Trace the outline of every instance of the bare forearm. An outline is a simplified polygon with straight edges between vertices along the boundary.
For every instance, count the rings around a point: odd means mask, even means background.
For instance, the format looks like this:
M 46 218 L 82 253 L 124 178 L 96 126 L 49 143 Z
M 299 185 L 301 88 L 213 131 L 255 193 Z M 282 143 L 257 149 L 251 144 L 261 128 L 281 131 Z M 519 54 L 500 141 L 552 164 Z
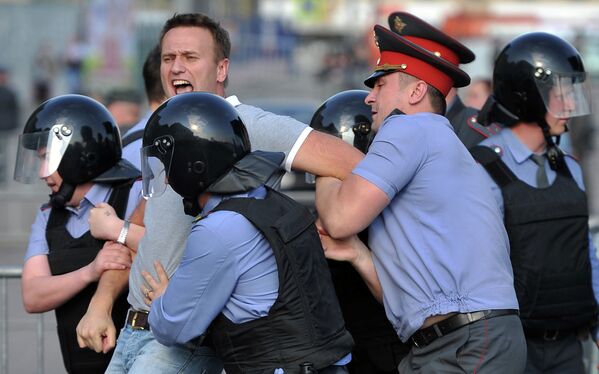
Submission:
M 355 260 L 351 262 L 353 266 L 363 279 L 371 292 L 375 297 L 378 301 L 382 303 L 383 299 L 383 293 L 381 285 L 375 269 L 371 251 L 361 242 L 359 244 L 363 247 L 360 251 L 360 256 Z
M 114 302 L 117 298 L 127 287 L 130 270 L 126 269 L 127 270 L 108 270 L 103 273 L 101 277 L 96 291 L 90 302 L 89 308 L 97 309 L 101 309 L 109 313 L 112 309 Z
M 133 254 L 137 253 L 139 243 L 141 239 L 145 233 L 145 227 L 141 226 L 131 223 L 129 227 L 129 230 L 125 241 L 125 245 L 131 250 Z
M 125 244 L 135 253 L 137 252 L 139 243 L 141 239 L 145 233 L 145 228 L 143 220 L 144 215 L 145 211 L 146 200 L 142 200 L 136 208 L 132 213 L 129 219 L 131 224 L 129 230 Z
M 336 137 L 312 130 L 300 148 L 292 164 L 292 169 L 308 172 L 320 176 L 331 176 L 342 180 L 346 178 L 364 156 L 360 151 Z
M 25 310 L 30 313 L 40 313 L 52 310 L 60 306 L 73 297 L 93 281 L 86 266 L 75 271 L 66 274 L 53 276 L 52 275 L 31 277 L 22 279 L 22 296 Z
M 340 188 L 342 183 L 339 179 L 321 177 L 317 179 L 316 186 L 315 203 L 319 218 L 325 231 L 333 238 L 339 238 L 344 237 L 344 232 L 340 232 L 343 225 L 342 206 L 337 202 Z

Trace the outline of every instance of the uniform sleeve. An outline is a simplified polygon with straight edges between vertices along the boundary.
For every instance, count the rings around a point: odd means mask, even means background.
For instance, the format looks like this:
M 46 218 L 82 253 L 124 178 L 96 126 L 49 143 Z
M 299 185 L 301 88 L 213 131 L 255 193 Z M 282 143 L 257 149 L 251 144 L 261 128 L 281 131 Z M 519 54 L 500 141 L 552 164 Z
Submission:
M 235 259 L 226 241 L 217 234 L 202 225 L 201 221 L 194 226 L 188 239 L 185 251 L 180 265 L 172 277 L 164 294 L 153 302 L 149 318 L 152 331 L 159 342 L 168 346 L 175 344 L 183 344 L 203 334 L 214 319 L 223 310 L 233 291 L 239 276 Z
M 264 111 L 258 108 L 242 104 L 237 108 L 247 129 L 253 151 L 259 150 L 285 153 L 284 167 L 289 172 L 294 159 L 299 149 L 312 129 L 305 124 L 287 116 L 283 116 Z
M 39 255 L 47 255 L 49 251 L 48 245 L 46 239 L 46 230 L 49 212 L 51 208 L 43 208 L 38 211 L 35 220 L 31 227 L 31 231 L 28 245 L 24 260 L 25 261 L 34 256 Z
M 419 124 L 414 121 L 401 118 L 405 116 L 396 116 L 390 118 L 382 125 L 366 155 L 356 167 L 353 173 L 362 177 L 375 185 L 387 194 L 390 200 L 408 184 L 426 160 L 427 144 L 425 132 L 421 129 Z

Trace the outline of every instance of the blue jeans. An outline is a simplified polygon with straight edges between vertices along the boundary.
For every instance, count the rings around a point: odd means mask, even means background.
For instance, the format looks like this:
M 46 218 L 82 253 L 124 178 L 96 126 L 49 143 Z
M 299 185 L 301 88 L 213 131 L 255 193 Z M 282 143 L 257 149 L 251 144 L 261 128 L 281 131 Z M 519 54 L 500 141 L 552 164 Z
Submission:
M 105 373 L 155 374 L 184 373 L 213 374 L 220 374 L 223 368 L 223 364 L 211 348 L 192 344 L 178 345 L 168 347 L 161 344 L 155 339 L 151 331 L 134 329 L 127 325 L 121 330 L 113 356 Z

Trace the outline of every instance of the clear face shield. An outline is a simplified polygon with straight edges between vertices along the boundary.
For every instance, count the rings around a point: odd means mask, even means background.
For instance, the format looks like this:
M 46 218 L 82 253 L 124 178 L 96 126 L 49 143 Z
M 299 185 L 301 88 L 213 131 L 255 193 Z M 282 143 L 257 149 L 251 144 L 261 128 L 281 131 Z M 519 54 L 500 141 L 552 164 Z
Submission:
M 566 119 L 591 114 L 591 89 L 588 77 L 586 73 L 562 74 L 558 72 L 553 72 L 548 69 L 538 68 L 535 73 L 537 88 L 542 98 L 548 113 L 554 117 L 560 119 Z
M 164 136 L 155 139 L 153 144 L 145 147 L 140 150 L 141 154 L 142 188 L 143 197 L 146 199 L 159 196 L 163 194 L 168 184 L 168 170 L 170 170 L 170 166 L 174 152 L 174 139 L 170 136 Z
M 21 134 L 19 137 L 19 148 L 18 148 L 14 174 L 14 179 L 19 182 L 29 184 L 33 183 L 41 178 L 45 178 L 56 172 L 72 138 L 73 132 L 72 127 L 65 125 L 55 125 L 49 131 Z

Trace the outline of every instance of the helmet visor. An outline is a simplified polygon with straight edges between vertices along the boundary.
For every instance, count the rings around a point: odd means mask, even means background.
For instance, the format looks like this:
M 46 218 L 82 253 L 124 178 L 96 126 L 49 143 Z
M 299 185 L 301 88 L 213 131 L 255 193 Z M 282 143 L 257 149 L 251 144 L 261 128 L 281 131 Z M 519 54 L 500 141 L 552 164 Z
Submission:
M 338 130 L 338 136 L 340 136 L 342 140 L 360 150 L 361 152 L 366 153 L 372 139 L 371 124 L 369 120 L 363 116 L 347 116 L 345 115 L 340 117 L 340 126 Z
M 555 72 L 550 72 L 548 75 L 545 71 L 541 78 L 536 79 L 537 87 L 547 110 L 551 115 L 557 118 L 564 119 L 587 115 L 591 113 L 591 91 L 589 81 L 587 74 L 583 72 L 571 74 L 562 74 Z
M 48 131 L 21 134 L 19 137 L 19 148 L 18 148 L 14 174 L 14 179 L 19 182 L 28 184 L 33 183 L 41 178 L 45 178 L 56 172 L 72 138 L 72 130 L 69 126 L 55 125 Z
M 168 182 L 168 170 L 169 172 L 174 149 L 174 142 L 171 136 L 167 136 L 155 140 L 154 144 L 145 147 L 140 150 L 141 154 L 142 188 L 142 193 L 144 198 L 150 198 L 162 195 L 166 189 Z

